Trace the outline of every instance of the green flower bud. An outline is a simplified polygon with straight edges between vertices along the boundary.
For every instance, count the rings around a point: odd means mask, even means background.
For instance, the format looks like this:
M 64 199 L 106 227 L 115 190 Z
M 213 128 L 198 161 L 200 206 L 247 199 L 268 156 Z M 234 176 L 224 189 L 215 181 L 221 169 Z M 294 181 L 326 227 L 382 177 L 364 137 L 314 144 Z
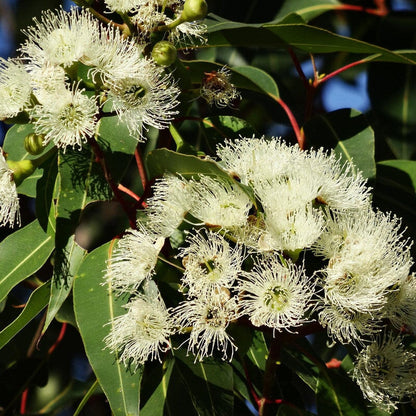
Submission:
M 180 20 L 189 22 L 202 19 L 206 16 L 208 9 L 207 4 L 205 0 L 185 0 L 184 8 L 180 17 Z
M 36 133 L 30 133 L 25 137 L 24 144 L 25 149 L 29 154 L 33 155 L 37 155 L 43 152 L 44 148 L 43 144 L 44 136 L 45 135 L 34 134 Z
M 13 172 L 14 181 L 17 187 L 23 182 L 23 180 L 30 176 L 35 170 L 37 166 L 36 160 L 26 160 L 16 161 L 6 160 L 9 167 Z
M 154 45 L 151 55 L 154 60 L 158 65 L 163 66 L 169 66 L 175 62 L 177 55 L 177 51 L 174 45 L 167 41 L 160 41 Z

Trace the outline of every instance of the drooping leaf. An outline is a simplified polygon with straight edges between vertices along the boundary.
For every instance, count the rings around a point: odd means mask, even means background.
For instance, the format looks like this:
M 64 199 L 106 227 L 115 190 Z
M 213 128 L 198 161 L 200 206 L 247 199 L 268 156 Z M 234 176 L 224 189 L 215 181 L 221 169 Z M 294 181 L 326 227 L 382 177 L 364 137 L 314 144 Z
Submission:
M 233 413 L 233 374 L 231 366 L 225 362 L 214 360 L 206 359 L 202 362 L 194 362 L 194 357 L 187 355 L 185 349 L 178 349 L 174 354 L 178 359 L 178 363 L 182 377 L 187 387 L 197 414 L 203 416 L 228 416 Z
M 112 116 L 110 117 L 105 117 L 100 120 L 99 130 L 99 134 L 97 141 L 104 152 L 106 162 L 114 180 L 119 182 L 126 172 L 130 161 L 133 155 L 138 142 L 137 138 L 131 136 L 125 123 L 120 121 L 117 116 Z
M 33 274 L 43 265 L 50 255 L 54 247 L 53 238 L 44 232 L 36 220 L 23 228 L 10 235 L 0 243 L 0 300 L 4 299 L 12 288 L 25 279 Z
M 269 48 L 285 48 L 289 46 L 308 53 L 327 53 L 346 52 L 363 55 L 366 61 L 380 61 L 416 64 L 416 50 L 394 51 L 360 40 L 339 35 L 326 29 L 312 26 L 299 22 L 282 21 L 278 23 L 274 21 L 262 24 L 250 24 L 228 21 L 224 19 L 217 20 L 211 15 L 213 19 L 208 26 L 208 44 L 212 47 L 237 46 L 251 46 Z
M 376 170 L 374 156 L 374 132 L 365 116 L 356 110 L 352 109 L 343 109 L 317 116 L 310 120 L 304 127 L 306 139 L 308 146 L 315 148 L 322 146 L 326 148 L 334 148 L 336 153 L 340 154 L 343 161 L 348 161 L 353 163 L 362 173 L 367 178 L 374 178 Z
M 50 287 L 49 282 L 37 288 L 30 296 L 23 310 L 16 319 L 0 332 L 0 350 L 33 319 L 47 306 L 49 297 Z
M 413 188 L 408 188 L 408 192 L 412 194 L 412 190 L 416 195 L 416 161 L 404 160 L 387 160 L 385 161 L 378 162 L 379 165 L 390 167 L 394 168 L 402 172 L 407 175 L 410 180 L 409 184 Z M 405 182 L 402 182 L 402 185 L 405 186 Z
M 176 174 L 180 174 L 185 178 L 197 177 L 200 175 L 209 175 L 219 177 L 228 181 L 232 179 L 225 170 L 221 169 L 217 163 L 212 160 L 207 159 L 205 160 L 192 155 L 186 155 L 174 152 L 167 149 L 156 149 L 148 154 L 147 159 L 147 164 L 150 177 L 158 177 L 168 172 Z
M 175 361 L 175 359 L 171 358 L 166 361 L 164 367 L 164 372 L 161 380 L 154 392 L 148 400 L 140 411 L 140 416 L 164 416 L 165 409 L 168 389 Z
M 61 267 L 65 267 L 65 270 L 60 270 L 59 273 L 60 273 L 59 278 L 56 274 L 52 280 L 49 306 L 43 331 L 45 331 L 58 312 L 71 291 L 74 277 L 87 251 L 83 250 L 75 241 L 73 234 L 69 239 L 68 243 L 64 250 L 65 260 Z M 65 280 L 62 279 L 64 272 L 65 274 Z
M 393 211 L 398 216 L 403 218 L 403 222 L 407 228 L 407 234 L 415 240 L 416 232 L 416 162 L 407 160 L 388 160 L 377 163 L 377 179 L 374 196 L 374 201 L 377 206 L 382 206 L 384 210 L 388 210 Z
M 253 339 L 253 343 L 247 352 L 247 356 L 256 367 L 264 371 L 266 366 L 266 362 L 268 354 L 268 349 L 263 333 L 259 331 L 255 331 Z
M 126 312 L 122 307 L 127 300 L 116 296 L 110 285 L 103 285 L 103 276 L 107 260 L 111 258 L 111 243 L 107 243 L 88 254 L 84 259 L 75 278 L 74 287 L 74 308 L 77 322 L 89 361 L 100 384 L 109 401 L 113 413 L 117 416 L 138 415 L 139 409 L 139 392 L 142 373 L 140 367 L 134 374 L 127 370 L 125 366 L 118 361 L 115 355 L 105 348 L 104 338 L 108 335 L 111 328 L 111 323 L 115 317 Z
M 336 9 L 341 3 L 336 0 L 298 0 L 295 2 L 292 0 L 286 0 L 283 4 L 277 15 L 274 20 L 278 22 L 286 17 L 291 13 L 295 13 L 303 18 L 306 22 L 330 10 Z
M 372 113 L 375 117 L 377 130 L 380 134 L 379 140 L 385 140 L 397 159 L 412 159 L 416 151 L 416 122 L 413 115 L 413 110 L 416 104 L 416 69 L 411 65 L 400 65 L 389 63 L 373 64 L 369 65 L 368 78 L 368 93 L 372 108 Z M 413 14 L 402 13 L 400 14 L 392 14 L 381 21 L 377 41 L 382 45 L 389 48 L 414 48 L 416 38 L 414 30 L 416 20 Z
M 54 262 L 54 271 L 52 279 L 50 308 L 49 306 L 43 330 L 45 332 L 62 304 L 71 291 L 74 275 L 82 257 L 84 251 L 75 243 L 73 235 L 78 224 L 83 211 L 87 203 L 95 199 L 108 199 L 110 192 L 103 176 L 97 170 L 98 166 L 94 162 L 93 153 L 86 147 L 80 151 L 68 150 L 59 154 L 58 161 L 58 181 L 56 207 L 55 211 L 56 219 L 55 249 Z

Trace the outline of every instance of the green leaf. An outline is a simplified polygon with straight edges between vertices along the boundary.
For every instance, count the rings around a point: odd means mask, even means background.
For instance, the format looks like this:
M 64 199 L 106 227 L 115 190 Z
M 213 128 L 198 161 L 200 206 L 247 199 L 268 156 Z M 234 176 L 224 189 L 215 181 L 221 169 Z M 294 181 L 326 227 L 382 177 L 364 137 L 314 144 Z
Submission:
M 105 154 L 105 159 L 112 176 L 115 181 L 120 181 L 126 172 L 130 161 L 138 144 L 138 140 L 130 135 L 129 131 L 125 123 L 120 121 L 117 116 L 113 116 L 109 117 L 104 117 L 100 120 L 99 129 L 99 135 L 97 141 Z
M 353 163 L 362 173 L 365 178 L 374 178 L 376 171 L 374 156 L 374 132 L 365 116 L 356 110 L 350 109 L 341 109 L 336 111 L 315 117 L 308 122 L 304 127 L 305 134 L 308 146 L 315 148 L 322 146 L 329 148 L 334 148 L 336 153 L 340 154 L 343 161 L 348 161 Z
M 267 357 L 269 352 L 263 333 L 259 331 L 254 332 L 253 342 L 247 353 L 247 356 L 256 367 L 264 371 L 265 370 Z
M 174 353 L 178 360 L 178 364 L 184 381 L 187 387 L 197 414 L 201 416 L 228 416 L 233 414 L 233 405 L 234 401 L 233 392 L 233 372 L 231 367 L 228 363 L 212 359 L 206 359 L 202 362 L 194 362 L 194 356 L 188 356 L 184 349 L 178 349 Z
M 83 251 L 75 242 L 73 236 L 83 211 L 87 203 L 97 198 L 108 198 L 109 189 L 101 173 L 95 171 L 96 166 L 92 152 L 87 147 L 79 151 L 67 149 L 65 153 L 60 152 L 58 156 L 58 180 L 56 208 L 55 212 L 56 218 L 55 250 L 54 261 L 54 271 L 52 279 L 51 299 L 43 331 L 45 332 L 62 304 L 71 291 L 74 274 L 83 255 Z
M 166 149 L 156 149 L 148 154 L 146 162 L 149 172 L 151 178 L 162 176 L 166 173 L 181 174 L 184 178 L 188 179 L 202 175 L 208 175 L 222 178 L 228 181 L 233 180 L 226 171 L 221 168 L 216 162 L 208 159 L 204 160 L 192 155 L 185 155 Z
M 0 301 L 4 299 L 12 288 L 25 279 L 37 271 L 45 262 L 49 257 L 54 247 L 53 238 L 45 233 L 37 221 L 34 221 L 23 228 L 13 233 L 0 243 Z
M 32 292 L 23 310 L 16 319 L 0 332 L 0 349 L 2 348 L 16 335 L 33 319 L 47 306 L 49 297 L 50 286 L 49 281 Z
M 208 43 L 210 47 L 239 46 L 251 46 L 267 48 L 280 48 L 285 49 L 289 46 L 310 53 L 331 53 L 346 52 L 365 55 L 364 61 L 381 61 L 401 63 L 416 64 L 416 50 L 408 50 L 392 51 L 382 47 L 359 40 L 339 35 L 328 30 L 301 23 L 294 23 L 290 21 L 285 21 L 278 23 L 274 21 L 262 24 L 250 24 L 228 21 L 224 19 L 215 20 L 215 16 L 211 16 L 214 21 L 209 22 L 208 31 Z
M 340 369 L 328 369 L 321 367 L 317 388 L 317 407 L 319 416 L 362 416 L 366 414 L 366 410 L 367 404 L 365 403 L 361 392 L 357 385 Z
M 411 182 L 411 187 L 407 188 L 409 193 L 416 193 L 416 161 L 404 160 L 388 160 L 384 161 L 378 162 L 378 165 L 380 165 L 394 168 L 402 172 L 407 175 Z M 401 185 L 406 185 L 403 181 Z
M 251 66 L 239 66 L 232 69 L 234 73 L 239 74 L 243 77 L 250 81 L 250 83 L 256 87 L 258 91 L 267 94 L 275 100 L 279 99 L 279 92 L 278 87 L 276 83 L 272 77 L 264 71 L 258 68 Z M 254 89 L 253 87 L 250 88 L 241 82 L 237 85 L 243 88 Z
M 286 0 L 282 6 L 274 20 L 277 22 L 282 20 L 292 13 L 296 13 L 297 15 L 301 16 L 304 21 L 308 21 L 330 10 L 337 9 L 341 3 L 336 0 L 298 0 L 295 2 L 292 0 Z
M 40 157 L 53 147 L 52 143 L 45 147 L 43 151 L 38 155 L 32 155 L 27 152 L 24 147 L 24 140 L 27 135 L 34 132 L 34 126 L 31 124 L 14 124 L 7 132 L 4 142 L 3 149 L 7 154 L 9 159 L 14 161 L 27 160 L 27 159 L 32 160 Z M 33 174 L 24 180 L 17 188 L 18 193 L 26 195 L 34 198 L 36 195 L 36 186 L 37 182 L 43 175 L 43 165 L 35 170 Z
M 140 416 L 164 416 L 165 403 L 167 398 L 167 393 L 170 380 L 175 361 L 175 359 L 168 359 L 164 364 L 165 369 L 161 380 L 159 384 L 152 395 L 147 401 L 144 406 L 140 411 Z
M 301 353 L 299 350 L 292 348 L 288 347 L 282 350 L 282 362 L 292 370 L 305 384 L 311 388 L 313 392 L 317 392 L 319 370 L 316 364 L 311 361 L 306 355 Z M 307 354 L 315 356 L 315 354 L 307 342 L 303 342 L 302 346 L 307 348 Z M 319 360 L 319 357 L 315 357 Z
M 375 116 L 380 133 L 384 136 L 390 148 L 398 159 L 410 159 L 416 154 L 416 143 L 415 139 L 416 131 L 416 122 L 413 111 L 416 105 L 416 68 L 410 65 L 398 65 L 390 63 L 378 63 L 371 65 L 369 69 L 368 88 L 369 96 L 374 116 Z
M 75 237 L 72 235 L 69 239 L 68 243 L 64 250 L 64 254 L 65 258 L 64 263 L 59 266 L 65 269 L 59 269 L 59 276 L 55 274 L 52 283 L 50 295 L 50 300 L 46 318 L 43 330 L 43 334 L 60 309 L 62 305 L 67 298 L 72 288 L 74 277 L 87 251 L 83 249 L 75 242 Z
M 75 278 L 74 287 L 74 308 L 77 322 L 89 361 L 100 384 L 109 401 L 114 416 L 139 415 L 139 392 L 142 373 L 140 367 L 134 375 L 128 371 L 125 366 L 118 361 L 115 355 L 105 348 L 104 338 L 109 334 L 111 323 L 115 317 L 126 312 L 122 306 L 126 303 L 126 299 L 117 297 L 109 285 L 102 286 L 106 262 L 111 256 L 111 243 L 107 243 L 93 251 L 85 257 Z

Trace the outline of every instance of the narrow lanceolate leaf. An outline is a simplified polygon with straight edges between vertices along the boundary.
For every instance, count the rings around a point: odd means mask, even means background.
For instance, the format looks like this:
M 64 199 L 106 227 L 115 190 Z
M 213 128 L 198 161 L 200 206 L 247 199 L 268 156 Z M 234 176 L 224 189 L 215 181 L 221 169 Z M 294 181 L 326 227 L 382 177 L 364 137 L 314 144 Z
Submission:
M 111 353 L 106 347 L 104 339 L 109 333 L 115 317 L 126 312 L 123 306 L 128 300 L 116 296 L 110 284 L 103 285 L 103 277 L 106 266 L 106 261 L 111 258 L 111 244 L 107 243 L 87 255 L 84 259 L 75 278 L 74 287 L 74 308 L 77 322 L 89 361 L 100 384 L 109 401 L 114 416 L 133 416 L 139 414 L 139 392 L 142 373 L 140 368 L 134 373 L 127 370 L 125 366 L 118 361 L 115 354 Z
M 161 176 L 167 172 L 181 175 L 187 179 L 201 175 L 209 175 L 218 177 L 227 180 L 231 180 L 231 178 L 226 171 L 221 168 L 217 163 L 212 160 L 205 160 L 195 156 L 182 154 L 166 149 L 156 149 L 148 154 L 147 161 L 150 177 L 154 177 Z
M 308 53 L 331 53 L 344 52 L 365 55 L 365 61 L 381 61 L 412 64 L 416 64 L 416 50 L 394 51 L 356 39 L 342 36 L 325 29 L 308 25 L 303 22 L 294 22 L 286 19 L 278 23 L 274 21 L 262 24 L 250 24 L 228 21 L 224 19 L 217 20 L 215 16 L 210 15 L 211 19 L 208 26 L 208 44 L 212 47 L 245 46 L 251 46 L 283 49 L 289 46 Z
M 362 173 L 367 178 L 374 178 L 376 171 L 374 155 L 375 149 L 374 132 L 365 116 L 356 110 L 352 109 L 342 109 L 336 111 L 315 117 L 308 122 L 304 127 L 306 139 L 308 146 L 316 148 L 322 146 L 329 148 L 334 148 L 336 153 L 340 154 L 342 160 L 352 162 Z
M 50 255 L 54 247 L 53 238 L 45 233 L 37 221 L 33 221 L 32 223 L 10 235 L 0 243 L 0 301 L 4 299 L 12 288 L 25 279 L 33 274 L 43 265 Z
M 233 388 L 233 371 L 229 363 L 212 359 L 206 359 L 202 362 L 194 362 L 194 357 L 187 355 L 185 349 L 179 349 L 173 353 L 178 359 L 178 365 L 181 375 L 190 395 L 192 402 L 197 414 L 201 416 L 229 416 L 233 414 L 234 403 Z
M 64 302 L 67 298 L 69 293 L 72 288 L 74 277 L 87 251 L 83 249 L 74 241 L 74 235 L 72 235 L 69 240 L 67 245 L 64 250 L 65 259 L 61 266 L 65 268 L 65 270 L 60 270 L 61 277 L 62 277 L 65 272 L 65 282 L 60 278 L 58 279 L 54 279 L 51 287 L 50 300 L 43 331 L 44 332 L 58 312 Z
M 168 359 L 164 365 L 165 369 L 161 380 L 159 384 L 152 395 L 147 401 L 144 406 L 140 411 L 140 416 L 164 416 L 165 412 L 165 406 L 169 406 L 166 402 L 168 389 L 171 376 L 175 361 L 175 359 Z
M 72 289 L 73 279 L 84 251 L 75 243 L 73 235 L 78 224 L 83 211 L 87 203 L 95 199 L 108 199 L 107 192 L 104 197 L 102 193 L 109 190 L 102 174 L 95 171 L 96 165 L 91 150 L 85 148 L 80 151 L 68 150 L 64 153 L 60 152 L 58 159 L 58 175 L 57 198 L 55 210 L 56 224 L 54 266 L 54 271 L 52 280 L 50 305 L 43 330 L 44 333 Z
M 250 66 L 242 66 L 238 67 L 234 67 L 233 72 L 245 78 L 258 89 L 259 92 L 266 94 L 276 100 L 279 98 L 279 90 L 277 85 L 273 78 L 268 74 L 264 71 L 258 68 Z M 244 88 L 244 84 L 242 83 L 238 86 Z
M 0 332 L 0 349 L 2 348 L 16 335 L 33 319 L 45 308 L 48 303 L 50 287 L 49 282 L 39 287 L 32 293 L 27 302 L 25 307 L 16 319 Z
M 295 2 L 292 0 L 286 0 L 284 3 L 275 19 L 276 22 L 281 21 L 291 13 L 295 13 L 300 16 L 306 21 L 308 21 L 326 12 L 327 11 L 336 9 L 342 4 L 336 0 L 298 0 Z

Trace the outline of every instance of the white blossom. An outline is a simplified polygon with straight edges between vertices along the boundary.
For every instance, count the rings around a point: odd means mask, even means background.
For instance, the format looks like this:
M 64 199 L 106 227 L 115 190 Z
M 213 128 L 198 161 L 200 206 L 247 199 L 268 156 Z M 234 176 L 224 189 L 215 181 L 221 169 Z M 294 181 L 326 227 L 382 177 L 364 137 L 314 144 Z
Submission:
M 340 215 L 334 215 L 327 223 L 326 229 L 314 247 L 316 253 L 329 259 L 328 265 L 323 271 L 323 285 L 326 300 L 342 308 L 346 308 L 356 312 L 373 313 L 382 309 L 388 300 L 387 296 L 391 291 L 391 287 L 397 284 L 409 275 L 409 271 L 413 262 L 409 252 L 410 245 L 408 240 L 404 239 L 400 227 L 400 220 L 396 217 L 378 211 L 374 212 L 370 207 L 359 211 Z
M 149 218 L 148 227 L 158 234 L 168 237 L 179 227 L 191 205 L 191 200 L 189 192 L 190 186 L 187 181 L 176 176 L 170 175 L 166 175 L 162 178 L 157 180 L 153 188 L 153 196 L 147 200 L 147 213 Z
M 182 302 L 174 311 L 176 318 L 177 325 L 183 329 L 191 327 L 188 346 L 188 351 L 191 351 L 195 356 L 195 360 L 203 361 L 204 357 L 213 355 L 216 350 L 222 352 L 222 359 L 231 361 L 234 353 L 237 348 L 231 336 L 227 334 L 226 329 L 231 321 L 236 319 L 238 311 L 237 302 L 235 298 L 230 296 L 227 291 L 222 290 L 218 292 L 214 292 L 209 296 L 202 296 Z
M 241 249 L 237 247 L 232 248 L 228 242 L 220 234 L 208 231 L 207 233 L 197 232 L 186 239 L 187 245 L 180 250 L 180 254 L 183 259 L 185 270 L 182 280 L 183 285 L 189 288 L 188 296 L 206 296 L 214 291 L 218 291 L 222 288 L 231 288 L 238 274 L 241 270 L 241 264 L 243 260 Z
M 74 63 L 82 58 L 90 49 L 99 32 L 99 23 L 90 12 L 84 9 L 78 9 L 74 7 L 68 12 L 61 9 L 54 11 L 51 10 L 43 11 L 40 20 L 33 18 L 35 25 L 30 27 L 23 31 L 29 39 L 19 48 L 29 62 L 29 66 L 61 65 L 65 68 L 69 68 Z
M 164 237 L 155 235 L 142 226 L 139 225 L 137 230 L 130 229 L 119 241 L 117 247 L 108 263 L 105 279 L 120 292 L 131 292 L 138 288 L 145 279 L 149 279 L 153 274 L 157 261 L 159 253 L 164 243 Z
M 29 75 L 25 69 L 24 65 L 18 61 L 12 59 L 6 60 L 0 57 L 0 119 L 10 118 L 15 116 L 29 105 L 32 89 Z
M 264 256 L 257 260 L 252 270 L 248 272 L 242 272 L 239 285 L 241 314 L 246 315 L 255 326 L 260 326 L 264 325 L 280 332 L 284 330 L 291 332 L 297 327 L 308 321 L 307 311 L 311 309 L 312 304 L 311 299 L 314 293 L 314 281 L 306 275 L 302 267 L 298 267 L 289 261 L 282 263 L 276 255 Z
M 110 88 L 108 93 L 108 97 L 112 110 L 116 112 L 120 120 L 125 122 L 132 136 L 137 136 L 138 141 L 143 139 L 143 129 L 146 129 L 146 125 L 152 126 L 158 129 L 166 128 L 177 112 L 174 108 L 178 105 L 177 97 L 180 91 L 169 74 L 164 74 L 162 68 L 158 66 L 150 60 L 141 59 L 141 70 L 131 74 L 128 72 L 124 78 L 109 79 Z
M 8 225 L 12 228 L 15 224 L 20 225 L 20 221 L 19 200 L 13 176 L 13 171 L 9 167 L 3 155 L 2 149 L 0 147 L 0 226 Z
M 192 203 L 189 213 L 209 226 L 216 226 L 225 228 L 236 226 L 241 226 L 246 223 L 249 211 L 252 205 L 250 198 L 237 184 L 230 181 L 203 175 L 197 180 L 191 180 L 193 197 Z
M 387 295 L 387 302 L 385 306 L 384 315 L 389 319 L 393 326 L 400 330 L 405 329 L 416 335 L 416 276 L 412 274 L 401 281 L 390 288 L 390 291 Z
M 161 297 L 156 288 L 152 288 L 142 294 L 138 294 L 123 307 L 127 309 L 127 313 L 119 316 L 109 323 L 111 330 L 109 334 L 104 340 L 107 347 L 118 355 L 118 359 L 126 365 L 131 365 L 136 368 L 148 360 L 161 360 L 160 354 L 165 352 L 171 348 L 169 337 L 174 333 L 173 321 Z
M 72 90 L 65 89 L 55 91 L 55 93 L 48 97 L 47 101 L 40 105 L 36 105 L 31 112 L 31 116 L 33 121 L 36 134 L 44 134 L 44 144 L 46 145 L 52 140 L 56 146 L 65 150 L 68 146 L 81 148 L 83 143 L 87 141 L 87 137 L 91 136 L 95 133 L 96 119 L 98 108 L 94 97 L 89 98 L 84 94 L 84 90 L 73 86 Z
M 414 394 L 416 387 L 416 354 L 405 348 L 400 337 L 389 334 L 384 334 L 358 354 L 353 371 L 353 377 L 361 389 L 365 397 L 381 409 L 391 412 L 397 408 L 397 404 L 410 397 Z
M 372 313 L 360 312 L 341 307 L 336 304 L 326 303 L 320 307 L 320 311 L 318 315 L 319 322 L 323 327 L 327 329 L 329 336 L 343 344 L 351 344 L 355 345 L 362 344 L 372 338 L 382 329 L 382 317 L 380 312 L 376 311 Z

